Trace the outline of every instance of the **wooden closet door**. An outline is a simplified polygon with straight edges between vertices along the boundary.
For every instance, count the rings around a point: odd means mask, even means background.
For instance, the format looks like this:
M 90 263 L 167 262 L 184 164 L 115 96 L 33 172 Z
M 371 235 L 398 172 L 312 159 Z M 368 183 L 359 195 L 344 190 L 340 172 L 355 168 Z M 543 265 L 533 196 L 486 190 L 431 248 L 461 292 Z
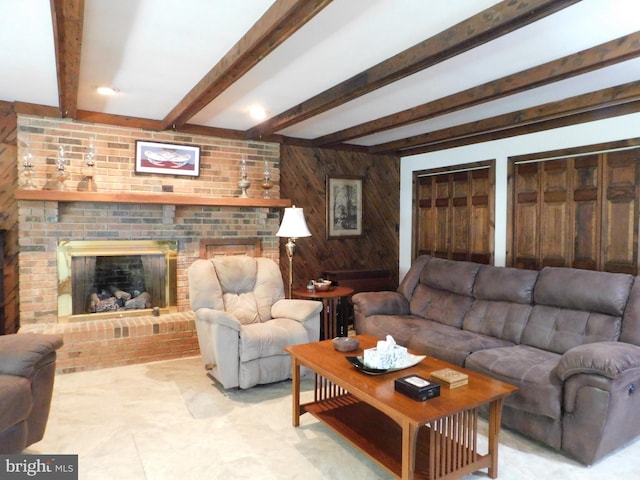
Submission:
M 512 198 L 511 244 L 513 251 L 511 264 L 517 268 L 540 269 L 546 266 L 560 266 L 614 272 L 638 274 L 638 258 L 637 251 L 639 216 L 640 149 L 636 149 L 577 155 L 554 160 L 530 161 L 512 164 Z
M 603 159 L 603 201 L 601 242 L 602 269 L 606 271 L 630 273 L 637 276 L 638 206 L 638 192 L 640 149 L 634 149 L 607 153 Z
M 599 155 L 588 155 L 590 156 L 579 157 L 574 160 L 573 177 L 573 210 L 574 210 L 572 235 L 573 239 L 573 267 L 592 270 L 597 270 L 600 263 L 600 242 L 599 233 L 601 229 L 601 202 L 599 185 L 601 184 L 598 165 L 599 165 Z
M 443 258 L 472 261 L 489 264 L 493 260 L 494 219 L 494 170 L 492 161 L 490 166 L 477 167 L 449 173 L 431 173 L 420 172 L 416 174 L 415 186 L 413 243 L 414 245 L 414 257 L 425 254 Z

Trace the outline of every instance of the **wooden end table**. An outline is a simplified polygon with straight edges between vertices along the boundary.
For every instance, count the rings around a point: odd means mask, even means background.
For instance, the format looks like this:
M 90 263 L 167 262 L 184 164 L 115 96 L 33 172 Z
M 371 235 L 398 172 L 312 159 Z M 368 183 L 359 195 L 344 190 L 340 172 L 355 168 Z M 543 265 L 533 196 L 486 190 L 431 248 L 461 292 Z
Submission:
M 516 387 L 428 356 L 416 366 L 377 376 L 369 376 L 354 368 L 344 357 L 363 355 L 362 349 L 376 346 L 377 339 L 368 335 L 359 335 L 361 349 L 350 353 L 336 352 L 330 340 L 284 347 L 292 358 L 292 424 L 298 427 L 302 413 L 310 413 L 324 423 L 396 477 L 404 479 L 456 479 L 486 467 L 489 478 L 496 478 L 498 474 L 498 442 L 503 398 L 515 391 Z M 468 384 L 454 389 L 441 386 L 440 396 L 423 402 L 418 402 L 394 390 L 394 379 L 412 374 L 431 380 L 430 372 L 442 368 L 452 368 L 468 374 Z M 316 373 L 314 400 L 301 404 L 300 369 L 303 365 Z M 488 445 L 484 454 L 478 446 L 478 422 L 479 408 L 485 405 L 489 406 Z
M 322 301 L 323 305 L 323 321 L 321 325 L 321 332 L 320 339 L 331 339 L 337 336 L 346 336 L 346 325 L 344 325 L 346 318 L 346 298 L 354 293 L 354 289 L 349 287 L 335 286 L 331 290 L 325 291 L 309 290 L 305 288 L 297 289 L 293 291 L 293 296 L 296 298 L 318 300 Z M 342 325 L 338 326 L 338 306 L 342 302 L 341 315 Z

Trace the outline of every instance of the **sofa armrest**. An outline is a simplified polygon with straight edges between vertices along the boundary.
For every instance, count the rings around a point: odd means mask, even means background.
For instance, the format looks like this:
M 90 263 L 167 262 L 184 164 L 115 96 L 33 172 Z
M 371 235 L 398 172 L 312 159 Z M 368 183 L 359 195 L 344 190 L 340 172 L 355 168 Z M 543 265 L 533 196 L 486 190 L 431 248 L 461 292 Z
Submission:
M 221 325 L 230 328 L 239 332 L 241 328 L 241 322 L 234 316 L 225 311 L 208 308 L 200 308 L 195 311 L 196 320 L 207 322 L 207 323 Z
M 63 345 L 63 338 L 59 335 L 26 333 L 24 334 L 12 334 L 0 336 L 0 374 L 19 376 L 26 377 L 30 377 L 37 368 L 40 362 L 58 349 Z
M 569 350 L 563 354 L 555 370 L 558 377 L 564 381 L 573 375 L 582 374 L 596 374 L 612 379 L 624 372 L 631 369 L 640 368 L 640 346 L 621 342 L 599 342 L 580 345 Z
M 319 314 L 323 307 L 322 302 L 313 300 L 291 299 L 281 299 L 273 304 L 271 310 L 271 316 L 274 318 L 289 318 L 303 323 L 309 320 L 318 319 L 317 315 Z
M 352 302 L 357 313 L 364 317 L 375 315 L 406 315 L 410 313 L 409 302 L 403 295 L 397 292 L 389 291 L 380 291 L 378 292 L 361 292 L 352 296 Z

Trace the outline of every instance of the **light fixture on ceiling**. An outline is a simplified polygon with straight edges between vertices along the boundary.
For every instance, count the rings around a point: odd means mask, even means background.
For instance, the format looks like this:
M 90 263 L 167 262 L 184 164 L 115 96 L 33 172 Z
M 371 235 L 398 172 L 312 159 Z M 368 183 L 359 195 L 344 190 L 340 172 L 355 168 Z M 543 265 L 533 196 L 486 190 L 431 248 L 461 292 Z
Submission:
M 250 116 L 255 120 L 263 120 L 267 117 L 267 113 L 266 111 L 262 106 L 258 105 L 253 105 L 255 106 L 250 107 L 249 112 Z
M 119 91 L 117 88 L 104 86 L 101 86 L 96 88 L 97 93 L 101 95 L 109 96 L 116 95 Z

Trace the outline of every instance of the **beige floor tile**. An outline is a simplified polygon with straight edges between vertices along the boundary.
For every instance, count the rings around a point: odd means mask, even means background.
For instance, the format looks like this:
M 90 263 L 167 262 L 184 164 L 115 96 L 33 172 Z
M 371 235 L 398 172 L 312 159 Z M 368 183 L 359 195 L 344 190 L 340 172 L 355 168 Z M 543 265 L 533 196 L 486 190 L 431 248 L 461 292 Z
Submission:
M 291 426 L 291 383 L 285 382 L 243 390 L 224 391 L 206 376 L 199 357 L 56 376 L 50 419 L 44 439 L 30 447 L 27 452 L 49 454 L 79 454 L 80 479 L 175 480 L 208 479 L 309 480 L 350 480 L 357 479 L 386 480 L 393 477 L 311 416 L 303 416 L 298 429 Z M 602 480 L 633 477 L 639 465 L 640 441 L 588 468 L 513 432 L 502 430 L 500 440 L 499 479 L 504 480 L 539 480 L 543 478 Z M 303 395 L 310 397 L 313 381 L 309 377 L 303 381 Z M 487 477 L 485 472 L 464 477 L 469 480 Z M 480 437 L 480 445 L 486 445 L 486 437 Z M 482 420 L 480 427 L 486 429 L 486 423 Z

